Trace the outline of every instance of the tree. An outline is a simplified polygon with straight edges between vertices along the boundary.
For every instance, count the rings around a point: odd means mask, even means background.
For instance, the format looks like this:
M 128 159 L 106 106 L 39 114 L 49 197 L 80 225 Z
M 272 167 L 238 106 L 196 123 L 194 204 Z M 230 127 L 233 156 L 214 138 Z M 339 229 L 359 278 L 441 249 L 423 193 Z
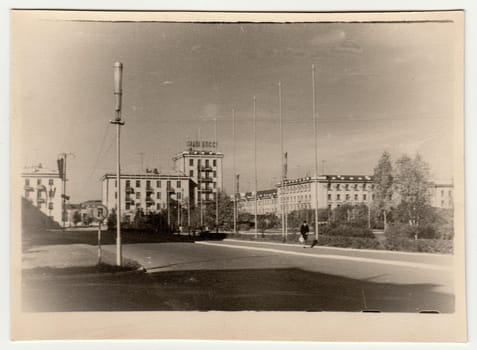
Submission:
M 229 195 L 228 195 L 223 191 L 218 192 L 218 223 L 219 227 L 225 228 L 229 228 L 233 226 L 233 203 Z M 203 218 L 204 226 L 211 228 L 216 226 L 216 203 L 215 198 L 208 202 L 203 204 Z M 200 206 L 191 206 L 191 225 L 197 227 L 200 225 Z
M 117 222 L 116 210 L 117 209 L 113 208 L 110 213 L 107 219 L 107 222 L 108 230 L 112 230 L 116 228 L 116 220 Z
M 378 163 L 374 169 L 374 176 L 373 176 L 375 188 L 374 189 L 374 194 L 375 196 L 374 203 L 378 211 L 383 213 L 384 223 L 384 230 L 387 226 L 387 212 L 389 211 L 393 193 L 393 171 L 390 154 L 388 152 L 384 152 L 378 162 Z
M 418 227 L 429 212 L 430 206 L 430 179 L 429 166 L 423 160 L 418 153 L 413 159 L 404 154 L 396 163 L 396 173 L 395 178 L 396 188 L 401 200 L 397 210 L 400 221 L 409 223 L 411 227 Z M 418 238 L 416 233 L 416 238 Z
M 78 223 L 82 221 L 81 215 L 79 211 L 77 210 L 76 209 L 73 213 L 72 218 L 73 223 L 76 227 Z

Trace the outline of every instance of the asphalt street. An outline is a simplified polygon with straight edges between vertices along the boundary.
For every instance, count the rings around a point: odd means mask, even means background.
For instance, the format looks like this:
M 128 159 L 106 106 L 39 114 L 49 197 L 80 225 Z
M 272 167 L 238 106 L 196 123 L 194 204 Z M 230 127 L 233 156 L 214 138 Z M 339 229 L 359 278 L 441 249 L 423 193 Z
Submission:
M 301 246 L 272 243 L 226 240 L 220 241 L 127 244 L 123 246 L 124 256 L 137 261 L 147 269 L 148 273 L 119 275 L 80 276 L 48 280 L 40 279 L 24 281 L 23 295 L 25 311 L 72 311 L 217 310 L 234 311 L 245 310 L 270 311 L 361 311 L 406 312 L 435 311 L 443 313 L 452 312 L 454 308 L 452 269 L 453 257 L 449 255 L 425 254 L 355 250 L 323 247 L 305 248 Z M 105 245 L 104 250 L 114 254 L 115 245 Z

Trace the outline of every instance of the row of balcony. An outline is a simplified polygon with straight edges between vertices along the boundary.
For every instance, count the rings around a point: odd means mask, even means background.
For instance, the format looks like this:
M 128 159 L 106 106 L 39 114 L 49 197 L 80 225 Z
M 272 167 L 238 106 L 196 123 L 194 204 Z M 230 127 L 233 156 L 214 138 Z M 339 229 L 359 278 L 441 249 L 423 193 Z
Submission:
M 135 193 L 135 192 L 134 188 L 129 186 L 130 187 L 126 187 L 126 193 L 130 194 Z M 150 186 L 145 188 L 146 192 L 146 193 L 150 193 L 155 191 L 156 190 L 152 187 Z M 175 189 L 173 188 L 169 188 L 165 190 L 170 193 L 175 193 Z

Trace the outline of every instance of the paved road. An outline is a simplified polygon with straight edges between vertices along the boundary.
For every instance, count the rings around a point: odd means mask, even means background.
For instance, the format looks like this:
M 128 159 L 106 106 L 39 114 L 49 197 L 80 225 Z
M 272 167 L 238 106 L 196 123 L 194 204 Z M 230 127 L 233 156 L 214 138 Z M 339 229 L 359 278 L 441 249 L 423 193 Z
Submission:
M 148 269 L 149 273 L 139 276 L 80 278 L 46 282 L 39 281 L 31 282 L 25 287 L 24 300 L 42 300 L 42 303 L 25 302 L 25 308 L 33 311 L 88 310 L 245 310 L 346 311 L 378 310 L 385 312 L 418 312 L 424 310 L 437 310 L 441 312 L 452 312 L 454 307 L 452 270 L 453 256 L 421 254 L 364 251 L 319 247 L 305 249 L 301 246 L 228 240 L 191 243 L 156 243 L 123 245 L 124 257 L 136 260 Z M 114 252 L 115 246 L 104 246 L 107 251 Z

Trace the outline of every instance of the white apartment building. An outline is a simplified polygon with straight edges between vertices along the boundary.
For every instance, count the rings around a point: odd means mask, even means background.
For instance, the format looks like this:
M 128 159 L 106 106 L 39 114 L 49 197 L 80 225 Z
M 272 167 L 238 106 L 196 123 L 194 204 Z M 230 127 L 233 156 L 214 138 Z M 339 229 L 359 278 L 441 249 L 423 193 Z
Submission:
M 278 204 L 277 189 L 271 189 L 269 190 L 257 191 L 257 215 L 273 214 L 278 215 L 277 211 L 278 209 Z M 251 191 L 246 193 L 241 193 L 238 202 L 238 208 L 239 212 L 251 213 L 255 213 L 255 204 L 254 195 Z
M 157 212 L 161 210 L 166 210 L 172 202 L 178 202 L 184 206 L 188 206 L 189 200 L 193 203 L 194 199 L 194 195 L 189 177 L 179 171 L 160 172 L 147 170 L 146 173 L 138 174 L 121 174 L 121 208 L 122 220 L 128 222 L 132 221 L 136 212 L 141 209 L 145 214 Z M 101 178 L 102 184 L 102 202 L 110 211 L 116 207 L 117 197 L 117 185 L 116 174 L 110 173 L 105 175 Z
M 452 182 L 438 182 L 434 183 L 431 189 L 431 205 L 434 207 L 449 209 L 453 208 L 454 204 L 454 199 L 453 201 L 454 194 L 454 190 Z
M 361 204 L 369 204 L 373 197 L 372 192 L 374 188 L 373 180 L 371 176 L 355 175 L 318 175 L 320 176 L 285 180 L 284 185 L 277 184 L 279 202 L 278 202 L 286 211 L 290 211 L 304 209 L 313 209 L 317 207 L 316 194 L 318 197 L 318 208 L 326 208 L 333 209 L 344 204 L 350 204 L 354 205 Z
M 21 176 L 23 180 L 23 197 L 43 213 L 59 224 L 62 224 L 62 198 L 61 194 L 62 186 L 62 179 L 57 171 L 43 169 L 41 165 L 32 168 L 32 170 L 23 172 Z
M 372 176 L 364 175 L 320 175 L 317 177 L 309 177 L 293 179 L 289 179 L 284 182 L 284 186 L 277 184 L 275 202 L 271 201 L 268 197 L 263 197 L 259 194 L 274 190 L 258 191 L 257 202 L 257 213 L 261 214 L 265 206 L 276 205 L 275 210 L 267 206 L 267 213 L 273 212 L 278 213 L 281 208 L 288 212 L 303 209 L 312 209 L 316 208 L 316 201 L 315 190 L 318 195 L 318 207 L 333 209 L 344 204 L 357 205 L 361 204 L 370 205 L 374 199 L 374 185 Z M 453 185 L 450 183 L 435 183 L 431 188 L 431 206 L 439 208 L 453 208 Z M 253 214 L 255 209 L 255 199 L 252 192 L 240 195 L 238 208 L 244 212 Z
M 193 187 L 195 202 L 196 206 L 199 202 L 205 203 L 215 201 L 216 194 L 222 189 L 223 185 L 222 160 L 224 155 L 220 152 L 197 149 L 190 148 L 190 149 L 182 152 L 173 157 L 174 165 L 175 169 L 185 174 L 193 183 Z

